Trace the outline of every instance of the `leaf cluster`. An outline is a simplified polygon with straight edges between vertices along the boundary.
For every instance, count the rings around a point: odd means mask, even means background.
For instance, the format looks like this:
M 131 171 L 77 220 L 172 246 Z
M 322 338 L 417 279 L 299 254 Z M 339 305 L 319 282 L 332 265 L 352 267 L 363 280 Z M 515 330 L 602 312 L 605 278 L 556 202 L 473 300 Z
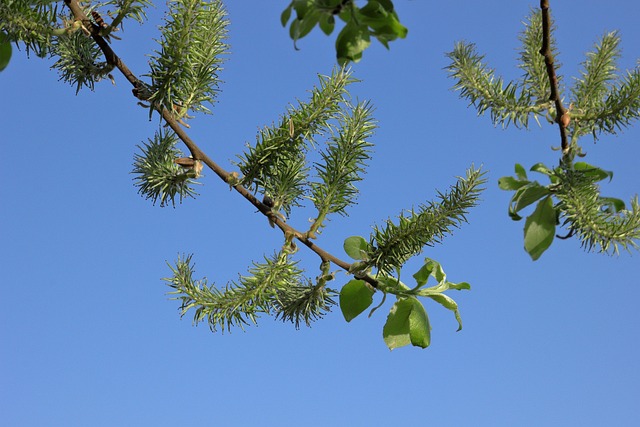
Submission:
M 395 295 L 397 300 L 391 308 L 383 329 L 383 337 L 388 347 L 392 349 L 410 344 L 424 348 L 430 345 L 431 329 L 427 313 L 418 297 L 430 298 L 453 312 L 459 325 L 458 330 L 463 329 L 457 303 L 443 292 L 452 289 L 471 289 L 467 282 L 457 283 L 448 282 L 440 263 L 426 257 L 422 267 L 413 276 L 417 284 L 412 289 L 400 281 L 400 269 L 408 259 L 422 252 L 424 247 L 440 243 L 444 237 L 466 220 L 467 210 L 477 203 L 481 187 L 485 181 L 482 170 L 471 167 L 464 178 L 459 178 L 457 183 L 446 193 L 437 192 L 439 201 L 425 204 L 407 214 L 403 212 L 399 217 L 399 223 L 388 220 L 383 228 L 375 226 L 368 241 L 359 236 L 348 237 L 344 243 L 344 251 L 357 262 L 351 264 L 350 272 L 357 277 L 344 285 L 340 293 L 340 307 L 347 323 L 352 320 L 373 304 L 373 293 L 377 289 L 383 293 L 383 298 L 379 305 L 370 311 L 369 316 L 385 303 L 387 293 Z M 375 268 L 376 289 L 361 278 L 369 274 Z M 433 287 L 424 288 L 431 276 L 438 281 Z M 397 278 L 388 274 L 395 269 Z
M 427 312 L 418 297 L 424 297 L 429 298 L 453 312 L 458 323 L 458 331 L 462 329 L 462 323 L 457 303 L 444 292 L 450 289 L 461 290 L 471 288 L 467 282 L 455 283 L 446 280 L 446 275 L 440 264 L 434 260 L 426 258 L 422 267 L 413 276 L 416 282 L 414 287 L 410 288 L 397 278 L 386 275 L 379 277 L 379 288 L 384 294 L 382 302 L 370 312 L 369 317 L 384 303 L 387 293 L 395 295 L 397 299 L 390 310 L 383 331 L 384 341 L 391 350 L 410 344 L 424 348 L 429 347 L 431 340 L 431 328 Z M 347 323 L 351 321 L 372 305 L 374 290 L 363 280 L 354 279 L 342 287 L 340 294 L 340 307 Z M 438 282 L 435 286 L 424 288 L 431 276 Z
M 162 37 L 159 41 L 160 49 L 151 55 L 149 76 L 152 80 L 152 94 L 149 100 L 158 108 L 163 107 L 173 112 L 177 119 L 185 117 L 189 111 L 211 113 L 204 103 L 214 104 L 220 81 L 218 76 L 223 60 L 222 55 L 227 52 L 228 46 L 225 42 L 228 22 L 222 2 L 218 0 L 174 0 L 169 3 L 169 11 L 165 19 L 165 25 L 161 27 Z
M 550 183 L 545 186 L 529 179 L 522 165 L 516 164 L 516 177 L 501 177 L 498 185 L 502 190 L 514 191 L 509 208 L 509 215 L 514 220 L 521 220 L 520 211 L 536 202 L 535 210 L 526 218 L 524 230 L 524 248 L 534 260 L 538 259 L 549 247 L 556 236 L 556 227 L 560 224 L 568 229 L 568 236 L 577 235 L 586 250 L 607 253 L 618 253 L 620 247 L 626 249 L 637 248 L 640 237 L 640 210 L 636 196 L 631 202 L 631 210 L 626 209 L 625 203 L 620 199 L 601 196 L 597 182 L 612 178 L 613 173 L 583 162 L 577 162 L 571 165 L 566 165 L 551 169 L 542 164 L 536 164 L 530 170 L 548 176 Z
M 371 36 L 375 38 L 388 49 L 390 41 L 406 37 L 407 30 L 400 22 L 391 0 L 367 0 L 367 4 L 359 8 L 354 0 L 292 0 L 281 16 L 281 23 L 285 27 L 291 18 L 292 12 L 296 11 L 296 17 L 290 22 L 289 33 L 296 46 L 297 41 L 311 32 L 316 25 L 328 36 L 334 31 L 337 16 L 345 25 L 337 36 L 335 45 L 338 63 L 342 65 L 350 61 L 357 62 L 362 58 L 363 52 L 370 45 Z

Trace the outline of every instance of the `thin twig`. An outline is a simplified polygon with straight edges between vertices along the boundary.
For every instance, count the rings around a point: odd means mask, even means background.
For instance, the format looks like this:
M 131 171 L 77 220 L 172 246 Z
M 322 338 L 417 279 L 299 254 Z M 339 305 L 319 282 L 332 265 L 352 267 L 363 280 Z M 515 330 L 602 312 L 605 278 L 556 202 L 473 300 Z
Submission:
M 567 114 L 567 110 L 563 107 L 559 94 L 558 83 L 558 79 L 555 72 L 554 59 L 551 49 L 551 20 L 549 10 L 549 0 L 541 0 L 540 5 L 542 16 L 543 35 L 542 46 L 539 52 L 544 58 L 551 89 L 549 100 L 555 102 L 556 112 L 555 122 L 559 125 L 561 141 L 561 147 L 563 155 L 567 155 L 569 151 L 569 147 L 566 130 L 567 121 L 563 120 L 563 116 Z
M 348 272 L 352 265 L 327 252 L 317 245 L 305 234 L 288 225 L 281 217 L 272 214 L 271 208 L 260 201 L 246 188 L 240 185 L 236 185 L 232 187 L 254 206 L 286 235 L 292 235 L 319 256 L 323 262 L 331 262 Z M 115 66 L 132 85 L 137 90 L 142 83 L 117 55 L 103 37 L 99 35 L 100 28 L 91 21 L 79 5 L 77 0 L 64 0 L 65 4 L 71 11 L 76 19 L 82 22 L 85 27 L 90 30 L 91 36 L 105 55 L 107 63 Z M 180 125 L 171 112 L 163 107 L 157 108 L 152 104 L 150 108 L 154 108 L 159 111 L 163 119 L 188 148 L 193 158 L 204 163 L 221 179 L 226 183 L 234 181 L 232 175 L 206 155 L 188 135 Z M 377 287 L 377 280 L 367 275 L 358 278 L 367 282 L 375 288 Z

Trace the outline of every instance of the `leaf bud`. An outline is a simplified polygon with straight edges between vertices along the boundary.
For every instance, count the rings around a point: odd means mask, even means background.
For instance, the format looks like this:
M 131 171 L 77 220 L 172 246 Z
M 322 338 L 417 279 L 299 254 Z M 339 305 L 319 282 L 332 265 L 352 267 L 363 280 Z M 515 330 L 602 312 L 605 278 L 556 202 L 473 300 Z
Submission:
M 195 178 L 199 177 L 203 168 L 202 162 L 199 161 L 190 157 L 181 157 L 175 159 L 174 162 L 183 168 L 190 169 L 194 172 Z
M 176 164 L 186 168 L 192 168 L 196 165 L 196 160 L 190 157 L 180 157 L 182 158 L 177 158 L 174 160 Z
M 295 130 L 293 120 L 291 117 L 289 120 L 289 135 L 291 139 L 293 139 L 295 135 Z

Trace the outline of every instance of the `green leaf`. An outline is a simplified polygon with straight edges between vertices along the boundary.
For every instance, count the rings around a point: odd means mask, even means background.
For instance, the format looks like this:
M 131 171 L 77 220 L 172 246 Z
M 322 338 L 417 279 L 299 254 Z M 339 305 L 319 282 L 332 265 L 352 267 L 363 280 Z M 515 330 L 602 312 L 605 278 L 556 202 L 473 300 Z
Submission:
M 394 17 L 393 19 L 388 19 L 386 24 L 382 26 L 375 27 L 374 35 L 379 39 L 383 37 L 387 40 L 394 40 L 399 37 L 400 38 L 405 38 L 408 33 L 408 29 L 405 27 Z
M 499 188 L 503 190 L 512 191 L 517 190 L 522 187 L 528 184 L 530 181 L 520 180 L 516 179 L 510 176 L 507 176 L 499 178 L 498 183 Z
M 379 2 L 374 0 L 370 0 L 368 4 L 359 10 L 358 17 L 358 21 L 368 26 L 373 30 L 372 34 L 388 49 L 388 42 L 400 38 L 405 38 L 408 32 L 407 28 L 400 24 L 397 15 L 391 10 L 387 9 L 388 5 L 383 5 Z
M 527 175 L 525 170 L 523 166 L 519 164 L 515 164 L 515 172 L 519 179 L 522 180 L 527 180 Z
M 454 283 L 452 282 L 447 282 L 448 287 L 449 289 L 464 290 L 469 290 L 471 289 L 471 285 L 467 282 Z
M 352 8 L 348 7 L 344 7 L 341 11 L 338 16 L 343 22 L 347 23 L 351 21 L 352 19 L 352 14 L 351 12 Z
M 12 47 L 10 42 L 4 33 L 0 32 L 0 71 L 5 69 L 9 63 L 12 53 Z
M 377 0 L 378 3 L 388 12 L 393 12 L 394 8 L 392 0 Z
M 338 62 L 343 64 L 349 61 L 357 62 L 362 58 L 362 53 L 370 44 L 370 39 L 368 27 L 365 25 L 359 25 L 350 20 L 339 34 L 336 40 L 336 47 Z
M 405 346 L 411 343 L 409 317 L 411 313 L 412 304 L 408 300 L 408 298 L 404 298 L 399 300 L 392 306 L 383 329 L 383 339 L 390 350 Z
M 414 298 L 408 298 L 412 303 L 413 305 L 411 313 L 409 317 L 410 329 L 410 337 L 412 345 L 423 348 L 430 346 L 430 329 L 431 329 L 428 317 L 425 309 L 421 302 Z
M 375 28 L 377 29 L 371 33 L 386 49 L 390 49 L 388 42 L 394 40 L 399 36 L 395 32 L 393 28 L 389 26 L 382 26 L 384 27 Z
M 343 286 L 339 298 L 341 311 L 346 321 L 349 322 L 356 317 L 371 305 L 373 301 L 373 295 L 374 291 L 362 280 L 352 280 Z
M 600 197 L 599 200 L 604 211 L 608 213 L 616 213 L 621 211 L 626 208 L 625 202 L 621 199 L 610 197 Z
M 386 275 L 382 275 L 377 276 L 378 284 L 379 289 L 384 292 L 390 292 L 396 294 L 404 291 L 408 291 L 411 289 L 397 278 Z
M 359 9 L 359 13 L 370 20 L 383 20 L 387 17 L 388 13 L 382 5 L 378 1 L 374 0 L 369 0 L 368 4 Z
M 314 3 L 315 0 L 293 0 L 292 4 L 296 12 L 297 19 L 303 19 L 307 13 L 308 10 L 316 10 Z
M 550 177 L 555 175 L 554 172 L 545 165 L 542 163 L 538 163 L 533 166 L 532 166 L 530 170 L 536 172 L 541 173 Z
M 447 279 L 441 265 L 436 261 L 429 258 L 425 258 L 425 263 L 413 276 L 417 283 L 417 288 L 424 286 L 427 282 L 429 277 L 432 276 L 437 280 L 437 284 Z
M 285 27 L 290 18 L 293 8 L 293 2 L 282 12 L 281 17 L 281 23 L 283 27 Z
M 533 260 L 537 260 L 546 250 L 551 244 L 554 238 L 556 222 L 556 211 L 553 206 L 552 197 L 548 196 L 539 202 L 534 212 L 526 220 L 524 230 L 524 241 L 525 249 L 529 254 Z
M 417 283 L 417 288 L 424 286 L 427 282 L 431 274 L 433 265 L 429 263 L 425 263 L 413 276 Z
M 459 326 L 457 330 L 458 331 L 462 330 L 462 323 L 457 304 L 453 299 L 448 296 L 444 294 L 435 294 L 428 297 L 432 299 L 440 304 L 444 307 L 454 312 L 454 314 Z
M 312 13 L 307 13 L 302 19 L 300 16 L 295 20 L 293 22 L 290 29 L 290 34 L 291 38 L 295 41 L 304 37 L 313 29 L 318 22 L 319 16 L 314 10 Z
M 429 346 L 430 342 L 430 326 L 427 314 L 422 304 L 415 297 L 400 298 L 393 306 L 390 311 L 383 329 L 383 337 L 386 344 L 390 350 L 411 344 L 420 347 L 425 348 Z
M 363 237 L 359 236 L 352 236 L 344 240 L 343 247 L 348 256 L 356 260 L 367 260 L 367 252 L 369 248 L 369 244 L 367 242 Z
M 333 32 L 335 25 L 335 19 L 333 15 L 325 14 L 324 14 L 320 16 L 319 22 L 319 26 L 323 32 L 327 35 L 329 35 Z
M 534 181 L 518 189 L 512 198 L 509 209 L 509 214 L 512 219 L 519 220 L 522 218 L 516 213 L 522 209 L 530 205 L 551 192 L 546 186 L 543 186 Z
M 604 170 L 600 168 L 591 165 L 585 162 L 576 162 L 574 165 L 574 169 L 583 172 L 585 176 L 593 179 L 593 182 L 597 182 L 608 178 L 610 181 L 613 177 L 613 172 Z

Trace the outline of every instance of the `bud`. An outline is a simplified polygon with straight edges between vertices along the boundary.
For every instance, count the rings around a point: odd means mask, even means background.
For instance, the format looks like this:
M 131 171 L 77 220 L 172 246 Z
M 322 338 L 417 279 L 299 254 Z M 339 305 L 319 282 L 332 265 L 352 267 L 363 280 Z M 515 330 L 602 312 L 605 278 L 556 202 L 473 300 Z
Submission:
M 293 121 L 291 117 L 289 120 L 289 132 L 290 138 L 294 139 L 293 138 L 295 134 L 295 131 Z
M 202 172 L 203 166 L 202 162 L 196 159 L 193 169 L 195 173 L 195 177 L 198 178 Z
M 182 158 L 177 158 L 174 160 L 176 164 L 186 168 L 194 168 L 196 162 L 197 161 L 190 157 L 180 157 Z
M 190 157 L 182 157 L 180 158 L 175 158 L 174 162 L 184 168 L 188 169 L 192 169 L 195 175 L 195 179 L 199 177 L 203 168 L 202 162 L 201 162 Z

